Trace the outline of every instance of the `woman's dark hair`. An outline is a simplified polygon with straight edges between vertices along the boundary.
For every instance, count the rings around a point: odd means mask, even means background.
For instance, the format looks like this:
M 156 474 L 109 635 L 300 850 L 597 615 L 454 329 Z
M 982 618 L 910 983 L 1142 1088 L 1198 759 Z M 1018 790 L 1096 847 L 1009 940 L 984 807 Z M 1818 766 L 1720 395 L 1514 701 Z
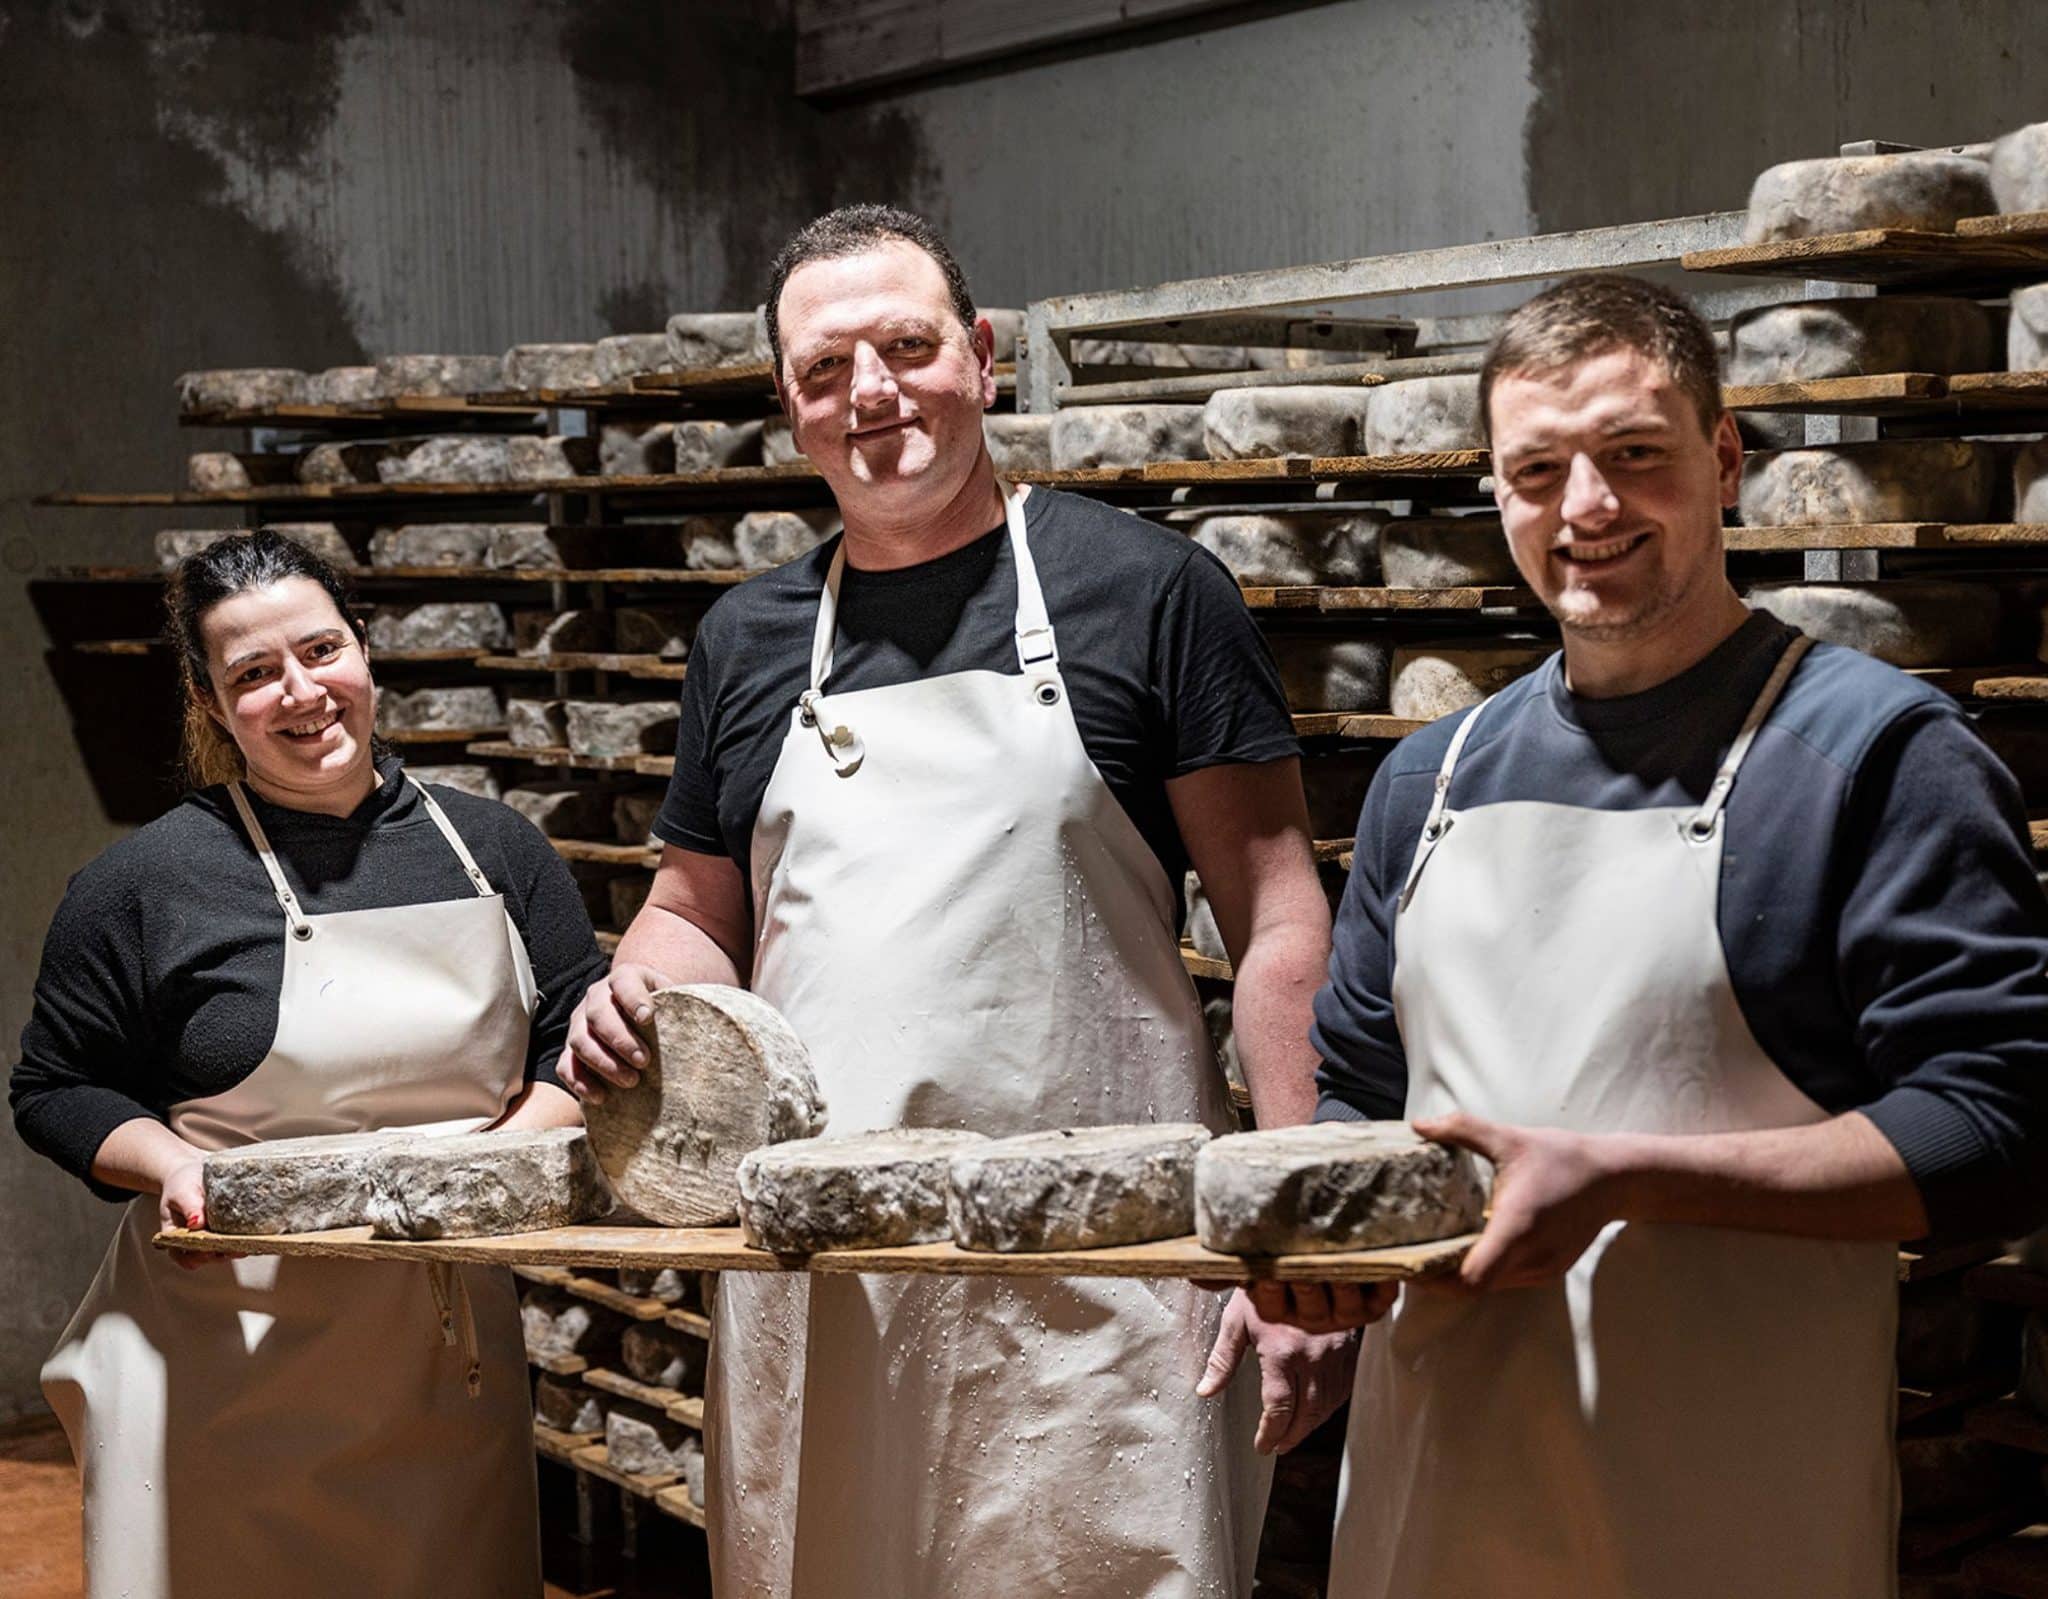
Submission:
M 326 592 L 360 644 L 367 643 L 363 626 L 351 609 L 354 597 L 345 575 L 309 549 L 268 528 L 226 536 L 183 559 L 173 573 L 166 591 L 167 633 L 178 659 L 184 706 L 181 752 L 187 782 L 199 787 L 243 778 L 246 769 L 238 748 L 212 711 L 213 689 L 202 630 L 203 620 L 216 605 L 237 595 L 293 578 L 311 579 Z

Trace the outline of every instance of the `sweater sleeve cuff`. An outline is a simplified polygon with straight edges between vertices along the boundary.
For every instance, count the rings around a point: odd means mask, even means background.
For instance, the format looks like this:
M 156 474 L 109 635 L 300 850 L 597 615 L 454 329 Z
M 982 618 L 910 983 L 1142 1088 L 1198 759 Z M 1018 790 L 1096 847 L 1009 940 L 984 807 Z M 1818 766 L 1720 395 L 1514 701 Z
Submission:
M 1320 1096 L 1312 1120 L 1317 1123 L 1332 1122 L 1364 1122 L 1372 1119 L 1366 1111 L 1326 1090 Z
M 1894 1147 L 1919 1190 L 1929 1218 L 1931 1235 L 1959 1239 L 1981 1231 L 1987 1208 L 1996 1211 L 1995 1180 L 1986 1179 L 1991 1155 L 1978 1129 L 1959 1108 L 1944 1097 L 1921 1087 L 1901 1085 L 1860 1110 Z
M 101 1182 L 90 1173 L 101 1146 L 116 1128 L 133 1120 L 146 1119 L 164 1123 L 165 1117 L 126 1095 L 103 1086 L 86 1084 L 65 1089 L 16 1108 L 16 1128 L 26 1143 L 81 1180 L 96 1197 L 112 1202 L 125 1202 L 135 1196 L 132 1190 Z

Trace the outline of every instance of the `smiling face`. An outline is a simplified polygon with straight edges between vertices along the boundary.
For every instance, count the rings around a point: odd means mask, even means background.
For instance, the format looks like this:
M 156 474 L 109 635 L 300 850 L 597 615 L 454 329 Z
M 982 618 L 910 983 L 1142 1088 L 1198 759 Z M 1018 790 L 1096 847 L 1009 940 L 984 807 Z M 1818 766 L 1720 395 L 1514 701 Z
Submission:
M 965 488 L 983 456 L 982 415 L 996 395 L 987 322 L 971 331 L 962 324 L 937 261 L 912 243 L 892 240 L 856 254 L 807 262 L 789 275 L 778 303 L 778 322 L 783 354 L 778 383 L 797 444 L 827 480 L 849 523 L 912 524 L 950 504 Z
M 1496 496 L 1516 566 L 1565 631 L 1568 660 L 1573 642 L 1649 653 L 1720 627 L 1735 596 L 1726 582 L 1720 512 L 1735 501 L 1742 454 L 1733 419 L 1724 413 L 1710 434 L 1693 402 L 1656 359 L 1622 346 L 1598 352 L 1550 373 L 1502 373 L 1491 390 L 1490 413 Z
M 327 592 L 311 578 L 292 577 L 235 594 L 211 606 L 200 623 L 212 690 L 208 708 L 233 739 L 246 764 L 250 786 L 269 801 L 302 809 L 350 809 L 376 785 L 371 745 L 376 692 L 363 646 Z

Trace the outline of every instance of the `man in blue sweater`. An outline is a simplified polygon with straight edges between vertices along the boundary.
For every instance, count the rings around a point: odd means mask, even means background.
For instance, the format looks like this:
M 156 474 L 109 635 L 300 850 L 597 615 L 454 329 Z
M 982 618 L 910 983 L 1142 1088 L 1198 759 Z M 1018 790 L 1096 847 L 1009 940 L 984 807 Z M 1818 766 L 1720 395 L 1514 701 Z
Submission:
M 2033 873 L 2019 790 L 1952 701 L 1889 667 L 1747 611 L 1726 577 L 1720 510 L 1734 501 L 1742 455 L 1707 328 L 1678 296 L 1630 279 L 1592 276 L 1546 291 L 1507 319 L 1480 378 L 1500 505 L 1516 565 L 1562 626 L 1563 653 L 1478 708 L 1435 724 L 1392 752 L 1368 795 L 1312 1037 L 1322 1053 L 1320 1119 L 1413 1117 L 1427 1136 L 1474 1150 L 1495 1167 L 1492 1216 L 1455 1286 L 1378 1293 L 1268 1290 L 1264 1308 L 1320 1331 L 1374 1320 L 1360 1357 L 1330 1591 L 1343 1599 L 1729 1599 L 1861 1599 L 1894 1591 L 1895 1243 L 1929 1235 L 2012 1235 L 2041 1220 L 2041 1134 L 2048 1112 L 2048 907 Z

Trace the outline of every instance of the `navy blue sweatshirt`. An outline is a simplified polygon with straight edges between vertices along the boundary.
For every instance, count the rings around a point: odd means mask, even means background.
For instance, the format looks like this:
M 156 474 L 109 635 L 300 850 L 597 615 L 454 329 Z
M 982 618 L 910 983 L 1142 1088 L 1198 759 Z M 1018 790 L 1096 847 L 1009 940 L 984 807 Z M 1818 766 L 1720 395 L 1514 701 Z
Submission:
M 1919 1188 L 1938 1235 L 2016 1236 L 2048 1215 L 2042 1156 L 2048 1125 L 2048 904 L 2035 873 L 2019 788 L 1951 699 L 1858 652 L 1821 644 L 1801 662 L 1749 754 L 1729 800 L 1717 922 L 1736 999 L 1759 1046 L 1806 1095 L 1833 1114 L 1860 1109 L 1894 1144 Z M 1522 800 L 1613 810 L 1697 804 L 1791 632 L 1760 613 L 1687 673 L 1638 695 L 1597 701 L 1571 694 L 1557 656 L 1489 704 L 1462 753 L 1450 799 L 1454 810 Z M 1355 865 L 1336 922 L 1329 982 L 1317 996 L 1312 1038 L 1322 1055 L 1318 1120 L 1402 1116 L 1408 1073 L 1391 997 L 1398 898 L 1451 734 L 1467 712 L 1440 721 L 1399 744 L 1376 774 L 1358 822 Z

